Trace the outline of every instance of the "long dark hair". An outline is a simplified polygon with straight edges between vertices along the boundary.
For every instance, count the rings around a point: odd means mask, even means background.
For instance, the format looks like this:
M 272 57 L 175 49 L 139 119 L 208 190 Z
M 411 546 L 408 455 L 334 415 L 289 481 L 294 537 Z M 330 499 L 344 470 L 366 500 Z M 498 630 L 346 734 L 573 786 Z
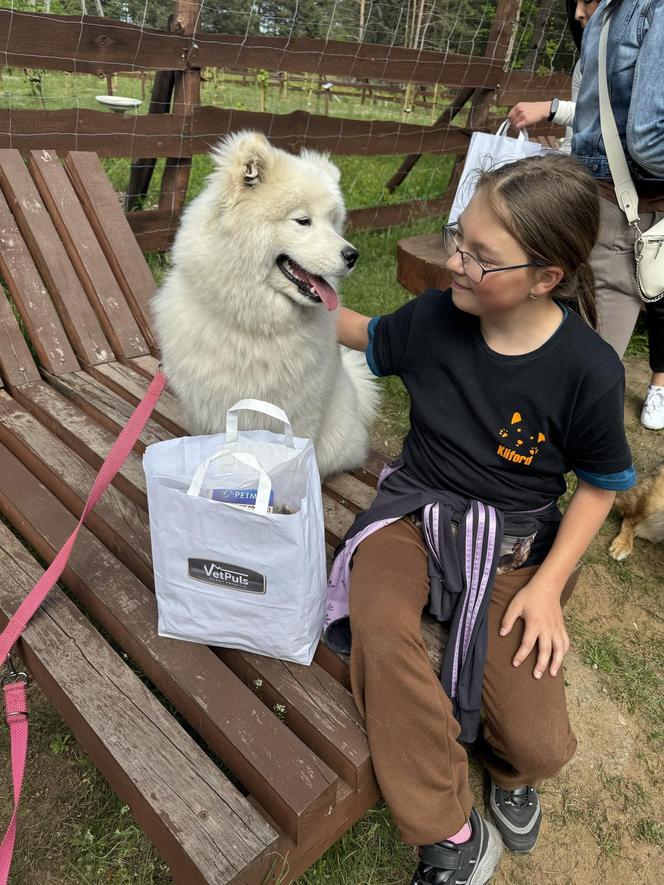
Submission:
M 583 30 L 580 24 L 575 18 L 576 4 L 576 0 L 566 0 L 567 18 L 568 26 L 577 49 L 580 53 L 581 47 L 581 43 Z
M 527 158 L 479 173 L 477 188 L 487 200 L 491 209 L 534 262 L 562 268 L 565 275 L 553 293 L 558 298 L 569 303 L 593 329 L 597 324 L 594 279 L 588 261 L 599 229 L 599 197 L 595 181 L 582 165 L 572 157 L 551 152 Z

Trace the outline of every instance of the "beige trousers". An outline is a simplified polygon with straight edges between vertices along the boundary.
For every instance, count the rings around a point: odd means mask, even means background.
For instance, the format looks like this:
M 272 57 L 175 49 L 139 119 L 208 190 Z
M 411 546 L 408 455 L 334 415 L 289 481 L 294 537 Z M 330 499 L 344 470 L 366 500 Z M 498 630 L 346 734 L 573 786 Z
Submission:
M 599 325 L 598 331 L 604 339 L 612 345 L 621 358 L 627 348 L 640 311 L 645 307 L 638 293 L 633 247 L 634 243 L 634 234 L 627 223 L 625 215 L 615 203 L 600 197 L 600 228 L 597 242 L 591 254 L 590 263 L 595 279 Z M 663 351 L 664 341 L 654 349 L 652 340 L 653 320 L 657 322 L 657 337 L 664 339 L 664 299 L 648 308 L 649 313 L 657 314 L 659 318 L 648 316 L 648 323 L 651 336 L 651 350 Z M 643 212 L 639 223 L 642 230 L 646 230 L 664 217 L 664 212 Z M 651 368 L 659 371 L 663 370 L 651 364 Z

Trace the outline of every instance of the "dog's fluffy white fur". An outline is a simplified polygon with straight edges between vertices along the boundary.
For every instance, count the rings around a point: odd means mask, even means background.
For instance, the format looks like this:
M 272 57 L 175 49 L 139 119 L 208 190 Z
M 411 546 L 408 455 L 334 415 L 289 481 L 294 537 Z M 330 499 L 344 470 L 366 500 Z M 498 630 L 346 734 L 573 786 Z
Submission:
M 172 266 L 152 305 L 165 373 L 181 402 L 191 433 L 204 434 L 224 431 L 226 410 L 238 400 L 250 397 L 276 403 L 288 414 L 295 434 L 313 439 L 321 476 L 360 466 L 367 454 L 369 424 L 377 408 L 378 392 L 363 355 L 339 347 L 335 335 L 336 310 L 329 310 L 302 292 L 280 269 L 276 258 L 286 255 L 309 273 L 323 278 L 335 288 L 338 279 L 349 272 L 349 264 L 341 252 L 352 245 L 341 236 L 346 212 L 339 185 L 340 171 L 324 155 L 306 150 L 295 156 L 272 147 L 260 133 L 242 132 L 224 139 L 213 153 L 215 167 L 202 192 L 185 211 L 172 251 Z M 242 413 L 239 427 L 262 427 L 279 430 L 278 424 L 257 414 Z

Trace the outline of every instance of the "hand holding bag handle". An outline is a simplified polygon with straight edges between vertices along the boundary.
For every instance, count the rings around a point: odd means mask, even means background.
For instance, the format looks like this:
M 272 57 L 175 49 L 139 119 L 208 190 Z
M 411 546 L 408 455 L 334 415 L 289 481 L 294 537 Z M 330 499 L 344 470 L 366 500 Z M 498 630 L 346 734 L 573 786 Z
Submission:
M 190 485 L 187 491 L 187 495 L 198 496 L 204 479 L 210 464 L 219 457 L 231 457 L 252 468 L 259 474 L 256 503 L 254 508 L 255 512 L 265 515 L 268 511 L 271 488 L 271 480 L 269 475 L 262 467 L 258 460 L 252 454 L 241 452 L 234 452 L 224 448 L 209 457 L 201 463 L 195 472 Z M 231 504 L 230 506 L 239 506 Z
M 226 415 L 226 443 L 232 443 L 237 441 L 238 433 L 238 412 L 244 410 L 259 412 L 282 422 L 285 426 L 283 435 L 287 445 L 293 448 L 293 435 L 289 419 L 284 411 L 271 403 L 254 399 L 242 399 L 228 409 Z
M 618 203 L 636 234 L 635 246 L 636 276 L 640 296 L 645 303 L 653 303 L 664 297 L 664 218 L 644 233 L 639 229 L 638 196 L 626 160 L 609 97 L 607 71 L 607 49 L 610 19 L 605 19 L 600 35 L 599 44 L 599 74 L 598 78 L 601 133 Z
M 496 136 L 506 136 L 509 129 L 512 124 L 510 120 L 506 119 L 500 126 L 496 132 Z M 529 141 L 528 131 L 524 128 L 520 128 L 516 127 L 518 132 L 517 141 Z

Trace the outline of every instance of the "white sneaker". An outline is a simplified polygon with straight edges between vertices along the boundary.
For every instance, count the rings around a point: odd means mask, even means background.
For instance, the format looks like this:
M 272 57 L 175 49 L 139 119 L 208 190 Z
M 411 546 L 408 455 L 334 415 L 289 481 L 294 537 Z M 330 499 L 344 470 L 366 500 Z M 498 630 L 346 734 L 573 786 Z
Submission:
M 649 385 L 641 416 L 641 422 L 644 427 L 651 430 L 659 430 L 664 429 L 664 386 Z

